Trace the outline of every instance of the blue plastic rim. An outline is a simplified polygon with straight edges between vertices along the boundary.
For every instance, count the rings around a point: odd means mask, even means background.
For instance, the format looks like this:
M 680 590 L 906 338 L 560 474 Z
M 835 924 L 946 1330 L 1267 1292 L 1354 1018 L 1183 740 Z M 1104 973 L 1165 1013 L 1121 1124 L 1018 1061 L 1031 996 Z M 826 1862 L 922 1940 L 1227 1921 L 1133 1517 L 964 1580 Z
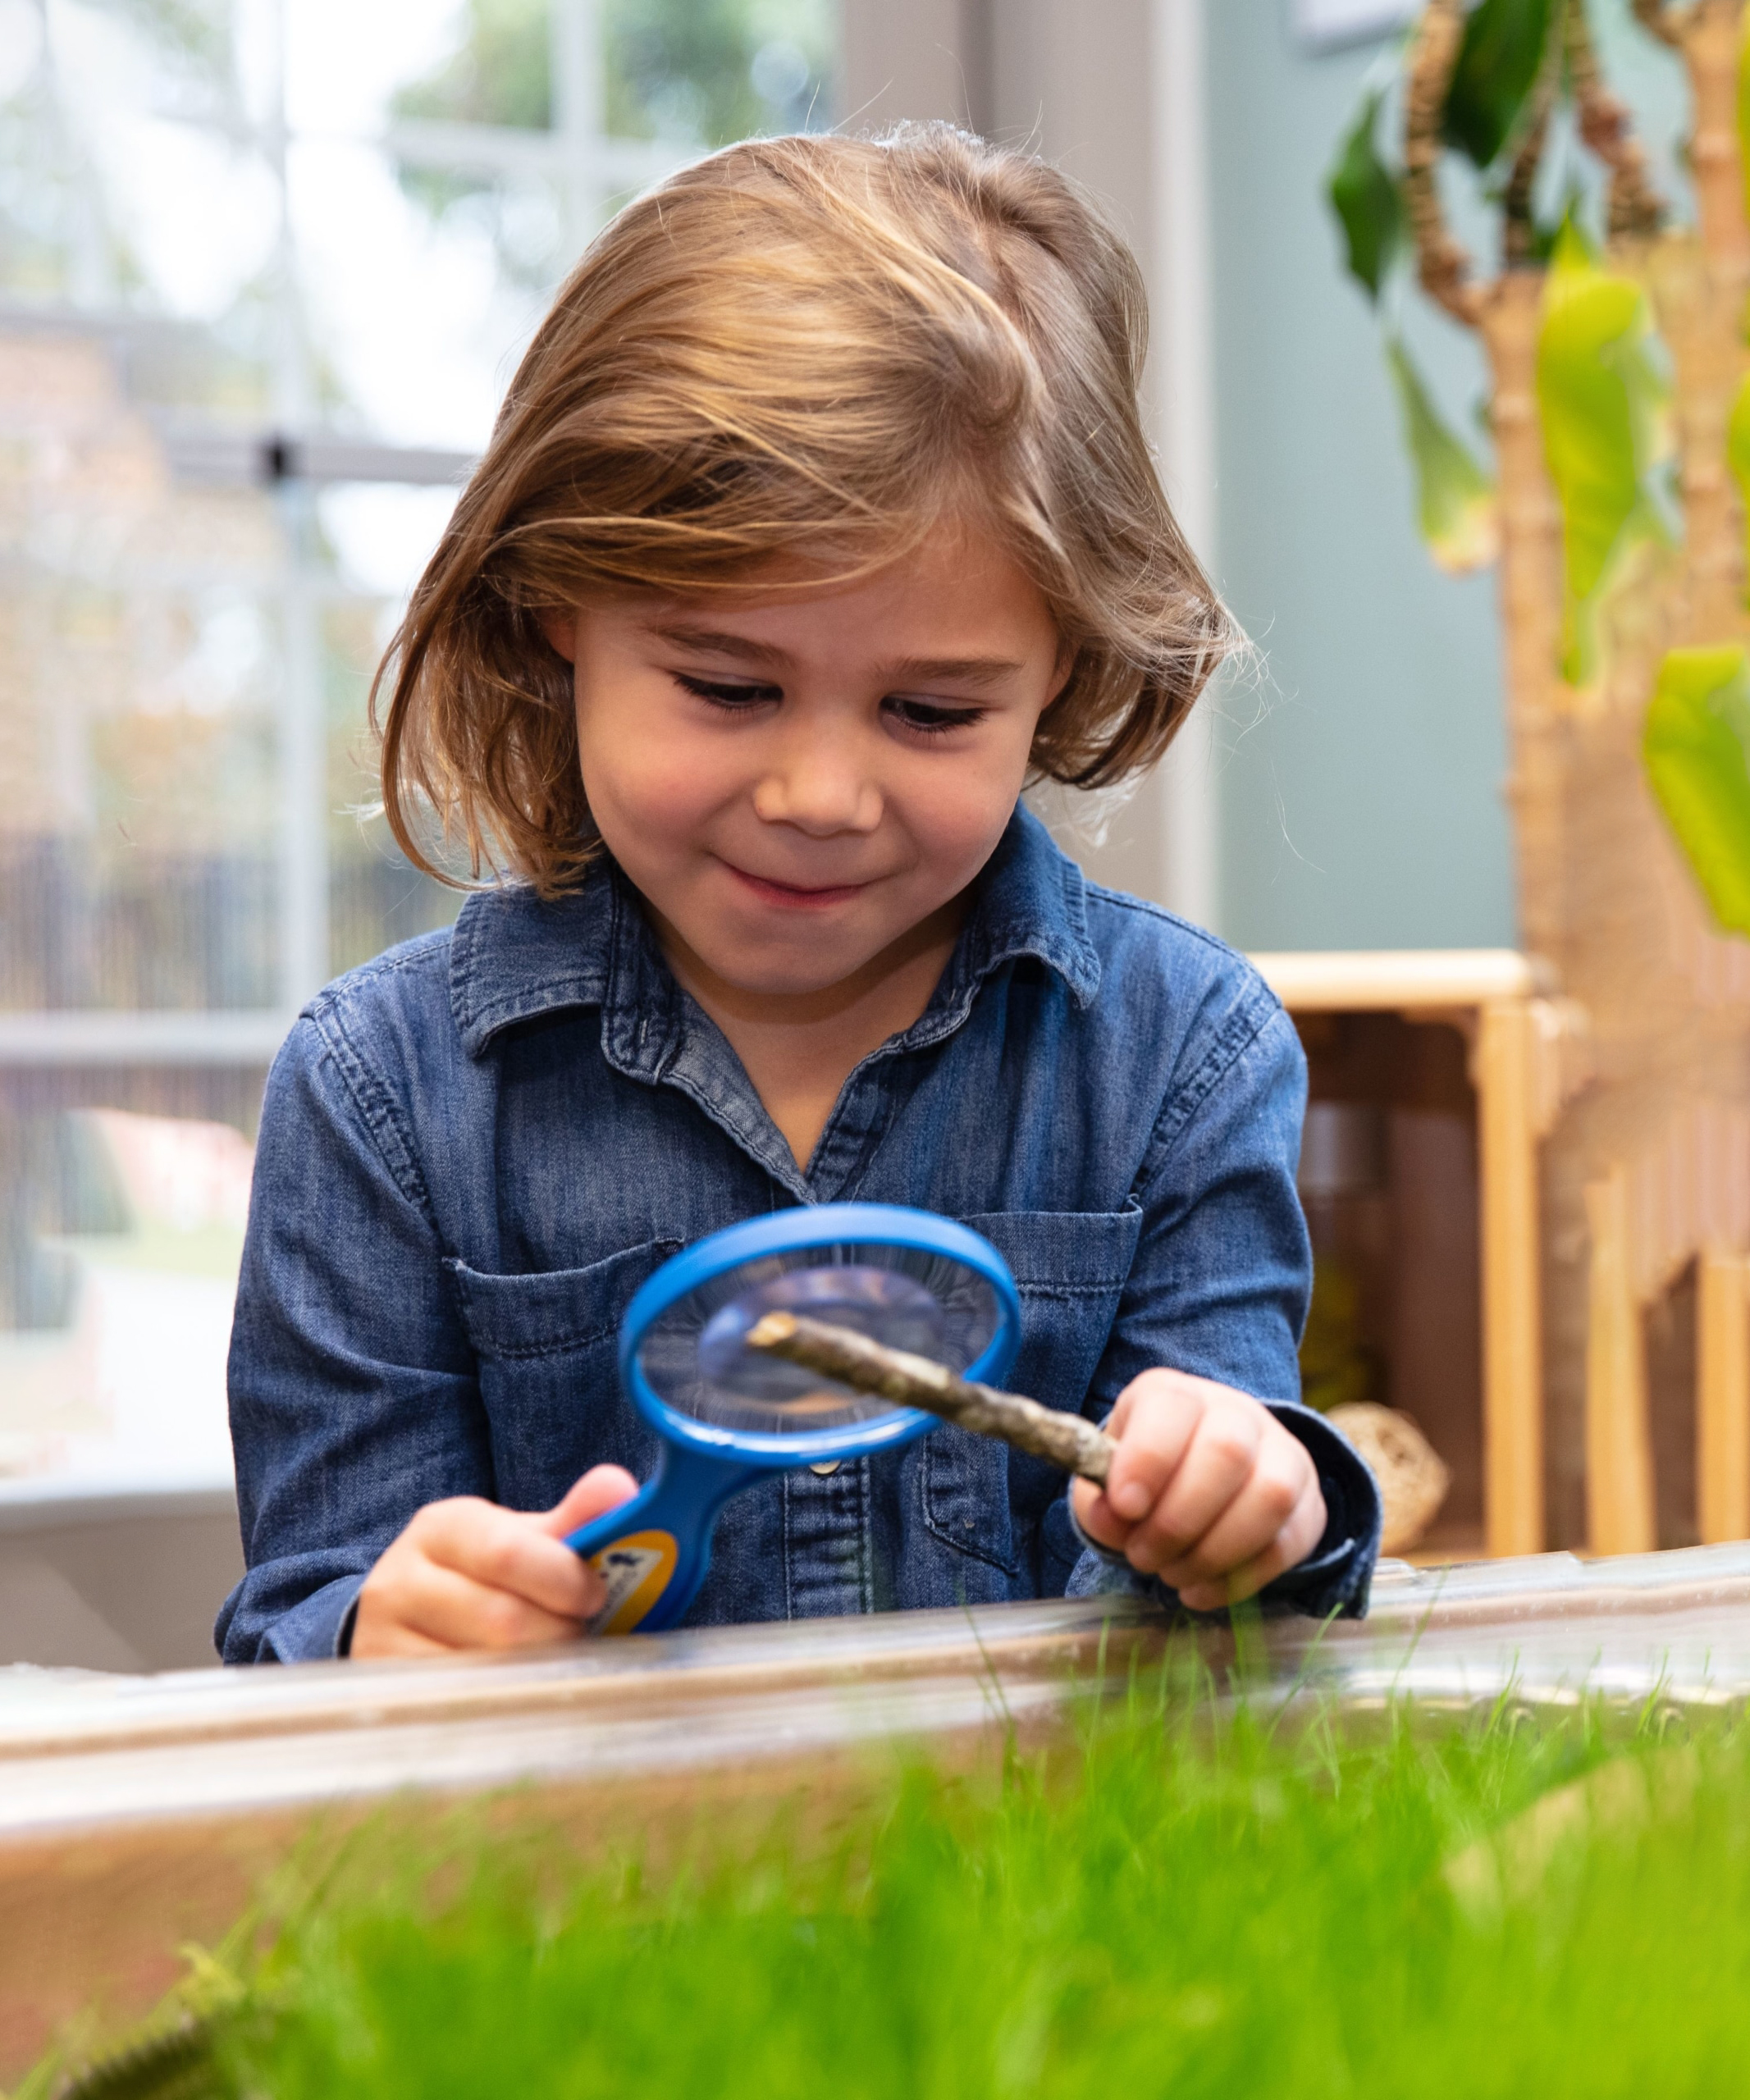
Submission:
M 948 1366 L 970 1379 L 999 1384 L 1012 1363 L 1020 1336 L 1020 1303 L 1012 1276 L 996 1248 L 969 1229 L 934 1214 L 902 1206 L 853 1203 L 799 1207 L 726 1228 L 671 1258 L 637 1292 L 622 1322 L 618 1356 L 623 1383 L 641 1412 L 665 1439 L 711 1454 L 780 1469 L 856 1456 L 904 1444 L 934 1427 L 934 1416 L 880 1404 L 861 1419 L 816 1431 L 761 1431 L 704 1420 L 670 1404 L 655 1390 L 640 1354 L 665 1313 L 725 1279 L 756 1276 L 763 1266 L 797 1271 L 785 1258 L 816 1253 L 836 1258 L 862 1249 L 898 1250 L 974 1278 L 989 1289 L 993 1322 L 989 1340 L 970 1360 Z M 836 1259 L 816 1266 L 829 1271 Z
M 1013 1280 L 997 1249 L 970 1230 L 930 1213 L 895 1205 L 801 1206 L 719 1231 L 669 1260 L 636 1294 L 621 1325 L 618 1358 L 624 1387 L 661 1439 L 657 1469 L 633 1499 L 576 1531 L 565 1541 L 603 1575 L 608 1599 L 592 1629 L 605 1633 L 663 1630 L 681 1618 L 708 1574 L 715 1518 L 730 1496 L 775 1472 L 855 1458 L 905 1445 L 935 1426 L 935 1417 L 861 1396 L 741 1347 L 741 1337 L 761 1310 L 780 1303 L 820 1314 L 926 1354 L 970 1378 L 999 1383 L 1012 1363 L 1020 1337 L 1020 1303 Z

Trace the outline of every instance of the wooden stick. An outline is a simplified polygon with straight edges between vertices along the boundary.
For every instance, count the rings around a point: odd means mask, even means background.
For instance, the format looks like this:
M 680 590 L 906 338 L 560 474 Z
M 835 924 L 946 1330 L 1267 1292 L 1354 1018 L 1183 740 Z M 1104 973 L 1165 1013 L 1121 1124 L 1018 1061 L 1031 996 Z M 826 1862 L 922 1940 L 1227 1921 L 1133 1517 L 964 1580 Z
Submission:
M 1404 189 L 1418 260 L 1419 281 L 1428 295 L 1466 326 L 1479 326 L 1485 294 L 1473 278 L 1471 260 L 1448 227 L 1437 178 L 1441 149 L 1441 116 L 1466 26 L 1463 0 L 1428 0 L 1414 33 L 1406 80 Z
M 1631 115 L 1626 104 L 1606 89 L 1599 70 L 1584 5 L 1573 5 L 1567 12 L 1564 42 L 1581 136 L 1585 144 L 1611 171 L 1607 209 L 1609 235 L 1647 236 L 1656 232 L 1665 218 L 1665 208 L 1650 183 L 1647 152 L 1633 135 Z
M 1538 78 L 1532 90 L 1528 116 L 1501 193 L 1503 262 L 1509 270 L 1537 267 L 1537 230 L 1533 197 L 1548 140 L 1550 121 L 1558 92 L 1564 56 L 1560 39 L 1550 37 Z
M 1695 9 L 1673 10 L 1666 0 L 1633 0 L 1633 12 L 1636 20 L 1655 37 L 1672 48 L 1680 48 L 1689 16 L 1693 14 Z
M 1698 1261 L 1697 1325 L 1697 1495 L 1698 1531 L 1704 1545 L 1750 1537 L 1750 1303 L 1746 1303 L 1750 1262 L 1735 1251 L 1714 1247 L 1704 1250 Z
M 930 1359 L 887 1347 L 851 1330 L 782 1311 L 764 1315 L 746 1337 L 748 1346 L 774 1354 L 847 1387 L 936 1414 L 971 1431 L 993 1436 L 1103 1486 L 1117 1445 L 1103 1431 L 1078 1416 L 961 1378 Z
M 1588 1545 L 1598 1555 L 1647 1553 L 1656 1548 L 1656 1504 L 1643 1331 L 1631 1274 L 1627 1171 L 1619 1162 L 1599 1180 L 1585 1185 L 1584 1197 L 1591 1235 L 1585 1431 Z
M 1483 1511 L 1487 1551 L 1493 1557 L 1542 1553 L 1546 1545 L 1537 1089 L 1538 1020 L 1531 1001 L 1491 999 L 1480 1007 L 1473 1073 L 1477 1091 L 1480 1189 L 1483 1355 Z

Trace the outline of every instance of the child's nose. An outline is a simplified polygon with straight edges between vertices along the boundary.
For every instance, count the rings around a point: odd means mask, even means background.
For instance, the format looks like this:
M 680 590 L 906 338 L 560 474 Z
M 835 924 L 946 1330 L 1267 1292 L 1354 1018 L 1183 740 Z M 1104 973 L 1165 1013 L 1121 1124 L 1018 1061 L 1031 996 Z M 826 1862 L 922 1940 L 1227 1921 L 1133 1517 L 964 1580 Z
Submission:
M 879 788 L 844 751 L 809 740 L 787 750 L 756 785 L 754 796 L 755 811 L 764 822 L 788 824 L 813 835 L 872 831 L 880 823 L 882 805 Z

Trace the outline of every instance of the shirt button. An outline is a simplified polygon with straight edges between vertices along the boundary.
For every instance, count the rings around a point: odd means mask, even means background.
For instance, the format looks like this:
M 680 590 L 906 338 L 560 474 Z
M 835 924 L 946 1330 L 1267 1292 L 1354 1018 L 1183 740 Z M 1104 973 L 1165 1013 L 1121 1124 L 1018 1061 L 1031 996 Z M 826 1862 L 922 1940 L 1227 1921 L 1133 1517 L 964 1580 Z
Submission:
M 811 1464 L 808 1469 L 817 1476 L 824 1477 L 835 1473 L 839 1468 L 842 1461 L 834 1460 Z

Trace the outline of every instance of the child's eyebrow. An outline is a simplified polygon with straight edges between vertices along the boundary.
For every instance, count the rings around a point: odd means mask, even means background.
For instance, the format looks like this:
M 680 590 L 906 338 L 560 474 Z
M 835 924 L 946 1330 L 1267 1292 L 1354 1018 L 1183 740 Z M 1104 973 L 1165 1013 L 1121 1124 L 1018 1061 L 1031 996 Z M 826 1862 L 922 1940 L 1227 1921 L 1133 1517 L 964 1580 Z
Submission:
M 788 661 L 784 650 L 733 632 L 680 623 L 665 623 L 651 627 L 651 631 L 658 638 L 687 649 L 731 656 L 747 662 L 769 664 Z
M 884 679 L 895 682 L 949 680 L 980 684 L 994 684 L 1026 669 L 1018 660 L 997 657 L 925 657 L 902 659 L 884 668 Z M 784 650 L 733 632 L 682 623 L 664 623 L 651 629 L 658 638 L 687 649 L 726 655 L 752 664 L 780 665 L 790 660 Z
M 1014 660 L 978 657 L 906 658 L 889 667 L 887 676 L 893 682 L 930 682 L 941 680 L 990 685 L 1023 670 L 1026 665 Z

